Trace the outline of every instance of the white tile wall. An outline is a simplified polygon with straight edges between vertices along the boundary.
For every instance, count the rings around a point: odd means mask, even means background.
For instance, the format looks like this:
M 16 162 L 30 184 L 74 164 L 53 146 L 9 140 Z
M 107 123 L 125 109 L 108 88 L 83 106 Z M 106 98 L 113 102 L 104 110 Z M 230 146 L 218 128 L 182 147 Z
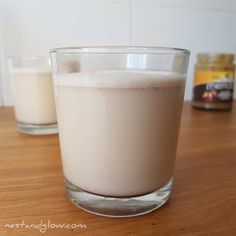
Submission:
M 185 2 L 187 7 L 183 4 L 179 8 L 160 5 L 156 4 L 156 0 L 136 0 L 132 12 L 132 36 L 132 43 L 135 45 L 145 44 L 143 45 L 157 45 L 174 47 L 187 48 L 191 50 L 191 57 L 188 78 L 186 88 L 185 99 L 191 99 L 192 93 L 193 67 L 196 61 L 196 52 L 230 52 L 236 53 L 236 1 L 232 3 L 232 8 L 226 9 L 222 12 L 218 10 L 203 10 L 195 9 L 187 4 L 187 1 L 179 1 L 180 2 Z M 235 14 L 232 13 L 234 7 Z
M 103 44 L 127 44 L 129 41 L 129 14 L 128 1 L 124 0 L 115 0 L 111 1 L 107 0 L 100 1 L 82 0 L 31 0 L 11 1 L 5 1 L 4 8 L 4 17 L 3 28 L 6 53 L 9 56 L 15 55 L 20 56 L 43 55 L 48 54 L 48 50 L 54 47 L 78 45 Z
M 158 6 L 163 7 L 163 6 L 171 8 L 178 8 L 191 9 L 209 11 L 217 11 L 222 12 L 235 13 L 236 9 L 236 4 L 235 0 L 224 0 L 226 1 L 218 0 L 144 0 L 133 0 L 134 3 L 138 3 L 142 2 L 144 3 L 151 4 L 155 7 Z
M 2 7 L 2 24 L 4 51 L 4 58 L 14 56 L 42 56 L 47 55 L 50 48 L 65 46 L 81 45 L 110 44 L 115 44 L 120 45 L 129 43 L 129 1 L 125 0 L 114 0 L 112 1 L 106 0 L 32 0 L 3 0 Z M 12 105 L 12 98 L 8 74 L 5 72 L 2 78 L 4 87 L 3 96 L 5 105 Z
M 11 105 L 12 103 L 9 81 L 4 59 L 10 56 L 37 56 L 47 55 L 49 49 L 53 47 L 87 45 L 153 45 L 179 47 L 187 48 L 191 50 L 192 54 L 190 62 L 189 75 L 185 97 L 187 100 L 191 99 L 193 72 L 193 66 L 197 52 L 232 52 L 236 53 L 236 1 L 232 0 L 116 0 L 5 0 L 0 0 L 0 75 L 0 104 Z
M 2 33 L 2 13 L 1 6 L 2 8 L 2 3 L 0 0 L 0 106 L 4 105 L 3 104 L 3 91 L 6 89 L 3 89 L 3 80 L 2 82 L 3 74 L 3 68 L 4 62 L 3 64 L 4 59 L 3 52 L 3 45 L 2 38 L 3 40 Z

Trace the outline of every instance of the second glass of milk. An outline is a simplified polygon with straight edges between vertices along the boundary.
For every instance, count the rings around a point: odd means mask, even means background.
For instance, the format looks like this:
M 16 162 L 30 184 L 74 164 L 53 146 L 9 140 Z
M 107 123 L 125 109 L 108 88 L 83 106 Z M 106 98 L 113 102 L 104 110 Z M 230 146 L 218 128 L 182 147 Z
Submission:
M 11 79 L 13 96 L 14 100 L 14 107 L 18 130 L 23 133 L 35 135 L 52 134 L 57 133 L 57 122 L 55 108 L 54 96 L 53 89 L 53 85 L 50 62 L 49 58 L 45 57 L 31 57 L 29 58 L 13 58 L 9 59 L 9 71 Z
M 64 48 L 51 50 L 51 54 L 56 100 L 56 105 L 62 161 L 66 188 L 72 202 L 84 210 L 100 215 L 115 217 L 127 217 L 145 214 L 158 208 L 168 200 L 171 191 L 182 106 L 189 54 L 188 50 L 166 48 L 150 47 L 90 47 L 85 48 Z

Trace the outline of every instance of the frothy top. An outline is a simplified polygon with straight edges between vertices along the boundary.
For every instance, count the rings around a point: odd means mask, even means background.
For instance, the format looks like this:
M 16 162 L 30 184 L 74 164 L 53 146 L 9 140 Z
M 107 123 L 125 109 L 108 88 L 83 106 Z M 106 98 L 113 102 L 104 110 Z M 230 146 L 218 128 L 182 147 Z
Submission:
M 14 67 L 16 68 L 12 68 L 10 71 L 10 73 L 15 74 L 51 74 L 51 72 L 50 68 L 42 67 L 44 68 L 22 68 Z
M 167 72 L 145 71 L 98 71 L 94 72 L 84 72 L 74 73 L 63 75 L 56 75 L 56 86 L 76 87 L 81 87 L 104 88 L 143 88 L 172 87 L 176 87 L 183 86 L 186 75 L 184 74 L 171 73 Z

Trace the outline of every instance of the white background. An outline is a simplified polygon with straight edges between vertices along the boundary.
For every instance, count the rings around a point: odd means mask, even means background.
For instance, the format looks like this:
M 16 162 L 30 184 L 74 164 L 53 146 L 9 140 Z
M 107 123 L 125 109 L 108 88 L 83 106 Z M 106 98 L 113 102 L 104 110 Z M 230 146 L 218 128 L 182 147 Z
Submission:
M 0 0 L 0 105 L 12 105 L 12 99 L 9 82 L 6 63 L 6 58 L 14 56 L 41 56 L 48 55 L 49 48 L 67 46 L 94 45 L 143 45 L 166 46 L 186 48 L 191 51 L 191 57 L 185 96 L 186 101 L 191 99 L 193 74 L 193 66 L 196 61 L 196 53 L 201 52 L 225 52 L 236 53 L 236 1 L 232 0 L 113 0 Z

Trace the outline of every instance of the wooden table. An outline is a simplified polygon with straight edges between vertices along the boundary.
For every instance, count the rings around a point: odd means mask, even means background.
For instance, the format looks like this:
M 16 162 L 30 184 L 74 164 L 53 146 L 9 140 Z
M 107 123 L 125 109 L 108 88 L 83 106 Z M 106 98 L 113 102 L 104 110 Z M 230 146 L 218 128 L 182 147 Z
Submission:
M 35 228 L 27 229 L 23 224 L 39 225 L 41 220 L 43 224 L 81 224 L 87 228 L 68 229 L 47 229 L 45 235 L 93 235 L 97 236 L 112 235 L 121 235 L 200 236 L 236 236 L 236 103 L 232 112 L 209 112 L 192 109 L 189 103 L 185 103 L 178 148 L 173 195 L 167 204 L 155 212 L 142 216 L 124 219 L 115 219 L 96 216 L 85 212 L 77 208 L 68 200 L 64 189 L 58 140 L 58 136 L 30 136 L 19 133 L 16 129 L 12 108 L 0 108 L 0 232 L 0 236 L 17 235 L 43 235 Z M 17 223 L 21 223 L 18 228 L 7 228 Z

